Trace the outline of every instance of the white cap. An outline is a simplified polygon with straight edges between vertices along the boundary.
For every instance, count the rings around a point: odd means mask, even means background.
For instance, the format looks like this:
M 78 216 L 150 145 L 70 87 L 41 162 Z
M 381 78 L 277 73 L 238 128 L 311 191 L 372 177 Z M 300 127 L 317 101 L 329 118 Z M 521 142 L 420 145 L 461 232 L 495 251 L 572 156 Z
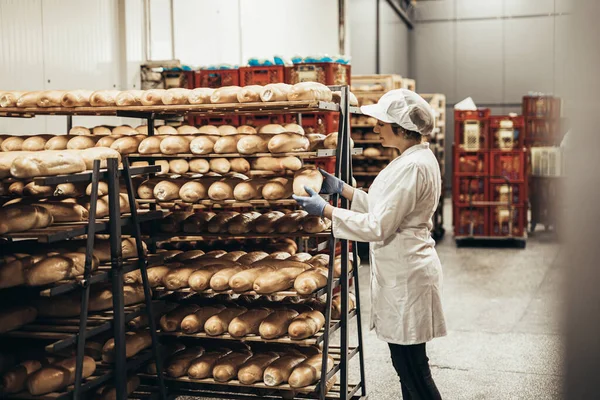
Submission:
M 435 125 L 434 111 L 429 104 L 420 96 L 414 92 L 406 89 L 396 89 L 385 93 L 380 99 L 377 104 L 362 106 L 361 109 L 362 113 L 368 115 L 386 123 L 394 123 L 399 125 L 406 130 L 419 132 L 422 135 L 428 136 L 433 132 Z

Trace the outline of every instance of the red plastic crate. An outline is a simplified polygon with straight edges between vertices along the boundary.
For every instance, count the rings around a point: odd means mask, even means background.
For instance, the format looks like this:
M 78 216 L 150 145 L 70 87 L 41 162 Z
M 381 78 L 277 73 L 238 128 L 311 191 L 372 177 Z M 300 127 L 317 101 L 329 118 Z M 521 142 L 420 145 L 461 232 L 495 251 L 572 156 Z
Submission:
M 489 120 L 466 119 L 468 120 L 455 120 L 455 144 L 460 150 L 467 151 L 475 151 L 488 150 L 490 146 L 489 133 Z M 475 128 L 470 128 L 471 126 L 475 126 Z M 477 128 L 478 132 L 474 132 Z
M 351 66 L 346 64 L 332 63 L 306 63 L 304 64 L 297 64 L 285 70 L 285 82 L 289 84 L 295 84 L 301 82 L 319 82 L 326 85 L 351 85 Z
M 310 114 L 301 114 L 301 124 L 306 133 L 320 133 L 326 135 L 338 131 L 339 123 L 339 114 L 335 113 L 310 113 Z M 286 123 L 298 123 L 297 115 L 292 114 L 287 116 L 286 117 Z
M 314 164 L 317 168 L 321 168 L 330 173 L 335 173 L 336 159 L 335 157 L 325 157 L 321 158 L 318 158 L 314 159 Z
M 285 124 L 285 119 L 283 115 L 245 115 L 239 117 L 240 125 L 249 125 L 255 127 L 259 127 L 270 124 L 281 124 L 281 125 Z
M 537 146 L 554 145 L 558 139 L 559 125 L 559 121 L 546 119 L 534 118 L 525 118 L 525 144 L 531 146 Z
M 226 125 L 232 125 L 236 127 L 240 125 L 240 116 L 227 116 L 223 117 L 196 117 L 196 126 L 211 125 L 217 126 Z
M 285 66 L 257 66 L 255 67 L 239 67 L 240 86 L 255 85 L 266 85 L 272 83 L 283 83 L 285 80 Z
M 457 151 L 455 149 L 454 162 L 454 170 L 455 176 L 484 176 L 488 175 L 489 167 L 489 152 L 485 151 L 476 152 L 476 153 L 471 152 Z
M 560 118 L 561 112 L 561 102 L 560 98 L 549 96 L 523 96 L 523 115 L 527 117 L 534 117 L 554 119 Z
M 489 124 L 490 138 L 490 144 L 492 149 L 507 150 L 519 149 L 523 147 L 525 134 L 524 130 L 525 124 L 524 116 L 518 116 L 514 117 L 508 116 L 491 116 Z M 501 137 L 500 133 L 503 128 L 509 131 L 512 129 L 512 135 L 508 139 Z
M 201 70 L 197 72 L 196 77 L 196 87 L 202 87 L 217 88 L 227 86 L 239 86 L 240 81 L 239 70 L 237 69 L 232 69 L 228 70 Z
M 491 178 L 495 180 L 505 178 L 513 182 L 523 182 L 526 178 L 526 154 L 525 150 L 506 151 L 494 150 L 490 152 L 490 171 Z
M 485 120 L 489 119 L 491 112 L 489 108 L 479 108 L 475 111 L 471 110 L 455 110 L 455 121 L 476 120 Z
M 488 201 L 489 197 L 488 193 L 489 185 L 487 177 L 455 177 L 453 186 L 452 187 L 453 194 L 452 198 L 455 205 L 468 205 L 474 202 Z
M 491 206 L 489 213 L 490 236 L 499 237 L 507 237 L 511 236 L 516 237 L 523 237 L 525 234 L 527 215 L 525 206 L 506 207 L 500 206 Z
M 474 207 L 453 205 L 453 214 L 454 232 L 455 236 L 489 236 L 488 221 L 489 207 Z
M 489 185 L 489 201 L 505 203 L 508 205 L 525 205 L 528 199 L 528 191 L 526 182 L 516 183 L 510 182 L 501 182 L 496 180 L 492 180 Z

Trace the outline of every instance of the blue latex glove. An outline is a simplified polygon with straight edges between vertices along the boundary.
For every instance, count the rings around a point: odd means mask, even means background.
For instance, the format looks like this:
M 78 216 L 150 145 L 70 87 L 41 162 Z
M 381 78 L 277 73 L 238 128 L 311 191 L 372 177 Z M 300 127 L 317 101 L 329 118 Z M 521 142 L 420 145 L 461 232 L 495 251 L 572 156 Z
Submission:
M 299 205 L 303 207 L 308 213 L 312 215 L 323 216 L 324 209 L 327 204 L 327 202 L 312 189 L 306 186 L 304 188 L 306 192 L 311 196 L 307 197 L 293 195 L 292 197 L 297 201 Z
M 320 173 L 322 174 L 324 178 L 320 193 L 329 194 L 341 194 L 344 186 L 344 182 L 333 175 L 327 172 L 320 168 L 319 169 Z

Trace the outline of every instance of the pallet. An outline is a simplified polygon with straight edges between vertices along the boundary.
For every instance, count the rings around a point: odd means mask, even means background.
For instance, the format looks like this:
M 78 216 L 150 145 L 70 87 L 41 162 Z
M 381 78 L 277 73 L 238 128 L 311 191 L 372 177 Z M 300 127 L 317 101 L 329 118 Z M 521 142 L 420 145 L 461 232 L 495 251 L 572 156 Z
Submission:
M 495 237 L 491 236 L 469 237 L 470 236 L 458 237 L 455 236 L 455 240 L 457 247 L 513 247 L 521 249 L 525 249 L 526 247 L 527 240 L 526 236 L 522 237 Z

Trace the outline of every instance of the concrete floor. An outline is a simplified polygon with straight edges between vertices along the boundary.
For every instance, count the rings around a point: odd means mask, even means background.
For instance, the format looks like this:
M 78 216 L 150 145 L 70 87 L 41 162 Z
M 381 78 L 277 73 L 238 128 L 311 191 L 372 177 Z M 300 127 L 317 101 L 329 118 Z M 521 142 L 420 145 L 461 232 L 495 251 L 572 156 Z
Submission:
M 561 302 L 560 295 L 562 276 L 555 262 L 558 254 L 558 245 L 543 234 L 530 237 L 525 250 L 506 248 L 457 248 L 452 235 L 450 207 L 446 205 L 447 236 L 437 247 L 443 266 L 445 283 L 443 297 L 449 335 L 428 343 L 428 351 L 434 379 L 444 399 L 464 400 L 561 399 L 561 365 L 562 343 L 559 335 Z M 368 396 L 372 400 L 401 399 L 399 381 L 392 366 L 387 345 L 377 339 L 375 333 L 367 330 L 369 315 L 369 266 L 363 266 L 360 271 L 362 308 L 365 346 L 365 358 Z M 357 378 L 358 358 L 354 358 L 350 370 L 351 381 Z

